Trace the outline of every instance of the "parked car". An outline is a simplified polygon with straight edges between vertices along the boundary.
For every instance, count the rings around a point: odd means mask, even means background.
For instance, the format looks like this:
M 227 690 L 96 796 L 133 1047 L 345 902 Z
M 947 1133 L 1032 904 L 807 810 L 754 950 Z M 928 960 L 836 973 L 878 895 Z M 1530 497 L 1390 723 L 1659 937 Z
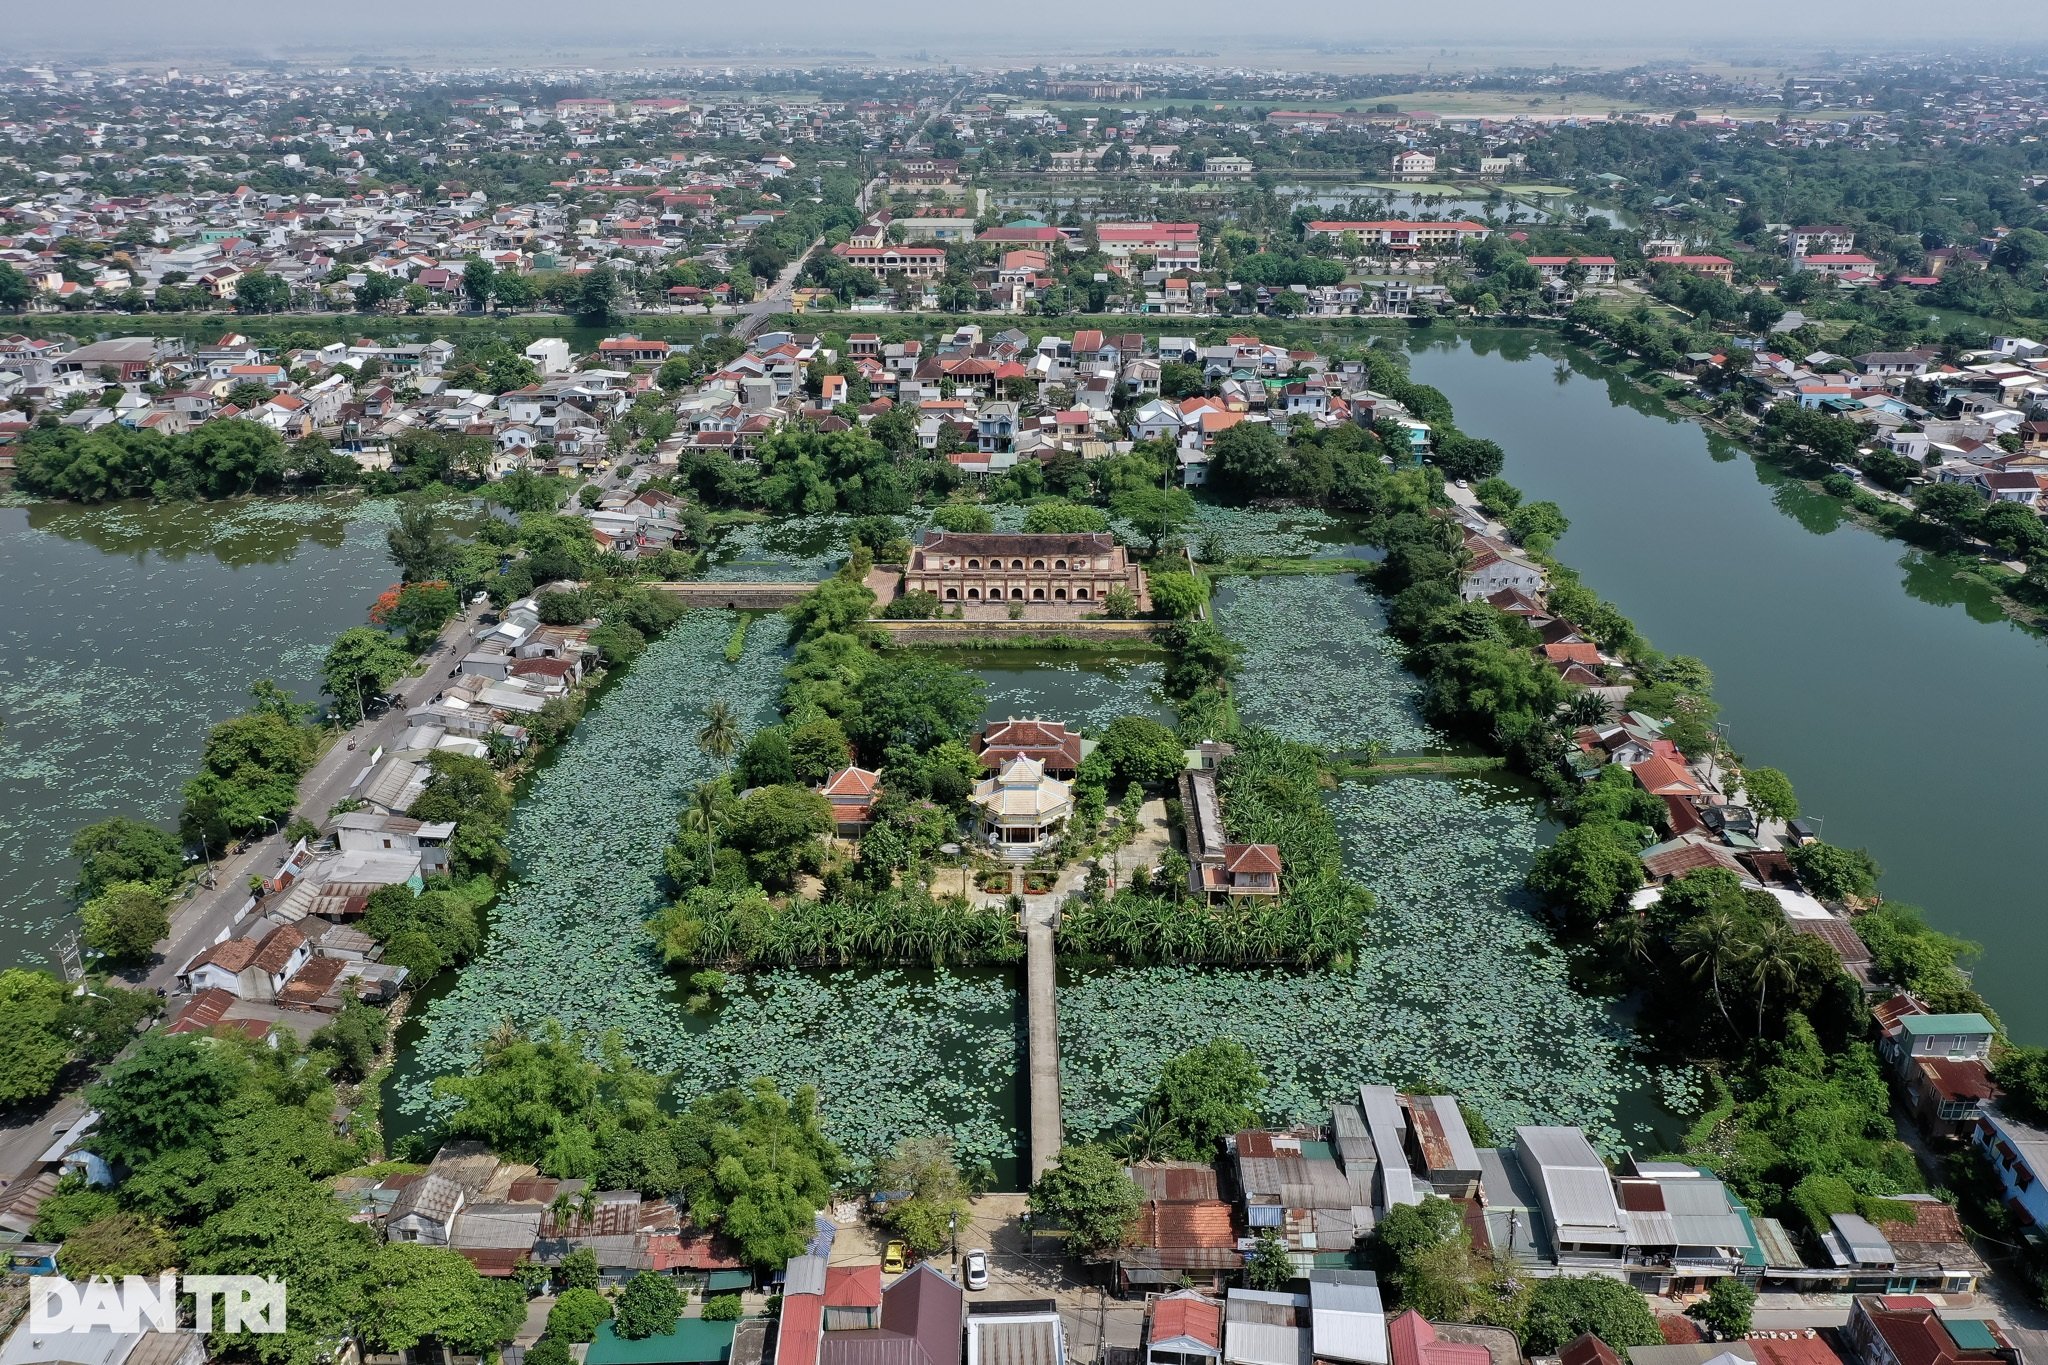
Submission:
M 908 1267 L 908 1248 L 903 1240 L 891 1240 L 886 1245 L 883 1256 L 882 1267 L 884 1274 L 889 1275 L 902 1274 Z
M 966 1253 L 962 1263 L 963 1274 L 966 1290 L 977 1291 L 986 1289 L 989 1283 L 989 1263 L 987 1251 L 980 1249 L 973 1249 Z

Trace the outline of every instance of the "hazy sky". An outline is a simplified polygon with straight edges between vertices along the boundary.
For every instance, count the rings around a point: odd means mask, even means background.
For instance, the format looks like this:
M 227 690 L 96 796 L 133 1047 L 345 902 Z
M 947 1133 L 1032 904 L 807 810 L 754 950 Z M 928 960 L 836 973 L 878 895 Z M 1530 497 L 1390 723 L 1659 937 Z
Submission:
M 141 61 L 168 56 L 283 54 L 304 46 L 382 54 L 410 52 L 423 63 L 456 65 L 476 61 L 547 65 L 571 51 L 657 47 L 687 51 L 695 43 L 900 53 L 924 48 L 960 60 L 1041 52 L 1054 61 L 1116 46 L 1205 49 L 1252 66 L 1270 64 L 1273 49 L 1321 45 L 1442 44 L 1447 64 L 1498 64 L 1505 44 L 1532 44 L 1550 61 L 1577 52 L 1584 63 L 1625 64 L 1652 49 L 1665 57 L 1689 50 L 1706 59 L 1733 52 L 1769 65 L 1803 66 L 1824 50 L 1883 46 L 1891 33 L 1902 50 L 1948 51 L 1985 39 L 2031 49 L 2048 42 L 2048 7 L 2029 0 L 2000 9 L 1997 23 L 1929 41 L 1925 0 L 1861 0 L 1849 9 L 1784 4 L 1782 0 L 1718 0 L 1715 4 L 1651 6 L 1636 0 L 1466 0 L 1450 6 L 1401 3 L 1246 5 L 1223 0 L 1116 6 L 1093 0 L 1045 0 L 1019 7 L 941 0 L 788 0 L 761 6 L 710 4 L 700 0 L 589 6 L 550 0 L 348 0 L 325 4 L 279 3 L 275 0 L 205 0 L 183 5 L 153 0 L 78 0 L 70 5 L 0 0 L 7 57 L 42 52 Z

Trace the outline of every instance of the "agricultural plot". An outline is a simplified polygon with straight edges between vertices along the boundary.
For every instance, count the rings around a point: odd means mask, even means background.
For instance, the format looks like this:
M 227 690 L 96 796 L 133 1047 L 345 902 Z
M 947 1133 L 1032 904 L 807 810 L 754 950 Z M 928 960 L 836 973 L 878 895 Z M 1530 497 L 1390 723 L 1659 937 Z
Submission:
M 1688 1077 L 1654 1075 L 1631 1056 L 1629 1035 L 1605 1002 L 1579 994 L 1569 981 L 1569 962 L 1519 903 L 1518 885 L 1545 832 L 1534 800 L 1483 780 L 1404 779 L 1347 784 L 1332 798 L 1349 874 L 1374 891 L 1379 903 L 1353 973 L 1206 972 L 1173 968 L 1111 970 L 1064 982 L 1059 998 L 1063 1106 L 1072 1136 L 1107 1130 L 1135 1115 L 1160 1063 L 1198 1041 L 1232 1035 L 1250 1048 L 1269 1078 L 1268 1117 L 1285 1122 L 1320 1120 L 1332 1102 L 1366 1081 L 1440 1087 L 1461 1095 L 1498 1134 L 1525 1123 L 1577 1123 L 1605 1147 L 1623 1137 L 1617 1106 L 1643 1113 L 1661 1101 L 1686 1108 L 1693 1099 Z
M 1376 594 L 1344 577 L 1277 576 L 1227 579 L 1214 595 L 1215 619 L 1224 633 L 1244 645 L 1244 657 L 1235 687 L 1239 713 L 1246 722 L 1327 750 L 1360 749 L 1373 742 L 1394 753 L 1442 746 L 1443 737 L 1420 721 L 1415 708 L 1420 684 L 1403 666 L 1400 647 L 1384 633 L 1384 614 Z

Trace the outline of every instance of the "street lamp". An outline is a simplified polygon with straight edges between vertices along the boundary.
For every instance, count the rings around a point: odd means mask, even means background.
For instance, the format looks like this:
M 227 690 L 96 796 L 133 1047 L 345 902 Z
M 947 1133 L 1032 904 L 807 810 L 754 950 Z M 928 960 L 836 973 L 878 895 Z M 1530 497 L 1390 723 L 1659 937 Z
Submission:
M 959 1257 L 957 1232 L 958 1224 L 958 1214 L 949 1214 L 949 1233 L 951 1238 L 953 1267 L 957 1274 L 960 1262 Z

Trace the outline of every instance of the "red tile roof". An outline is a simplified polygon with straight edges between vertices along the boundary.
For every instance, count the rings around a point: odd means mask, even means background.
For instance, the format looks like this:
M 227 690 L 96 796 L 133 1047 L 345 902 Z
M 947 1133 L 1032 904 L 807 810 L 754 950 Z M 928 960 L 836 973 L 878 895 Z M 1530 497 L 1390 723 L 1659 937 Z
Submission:
M 214 987 L 200 992 L 181 1009 L 165 1032 L 172 1034 L 209 1031 L 219 1023 L 236 1001 L 236 997 L 225 989 Z
M 1230 1204 L 1220 1200 L 1167 1203 L 1148 1202 L 1141 1217 L 1137 1244 L 1162 1250 L 1183 1249 L 1231 1249 L 1237 1245 Z
M 1226 844 L 1223 849 L 1225 868 L 1232 873 L 1269 873 L 1277 875 L 1281 870 L 1281 861 L 1277 846 L 1268 844 Z
M 1843 1365 L 1842 1358 L 1823 1336 L 1810 1330 L 1801 1335 L 1787 1334 L 1758 1335 L 1747 1338 L 1745 1344 L 1750 1346 L 1760 1365 Z

